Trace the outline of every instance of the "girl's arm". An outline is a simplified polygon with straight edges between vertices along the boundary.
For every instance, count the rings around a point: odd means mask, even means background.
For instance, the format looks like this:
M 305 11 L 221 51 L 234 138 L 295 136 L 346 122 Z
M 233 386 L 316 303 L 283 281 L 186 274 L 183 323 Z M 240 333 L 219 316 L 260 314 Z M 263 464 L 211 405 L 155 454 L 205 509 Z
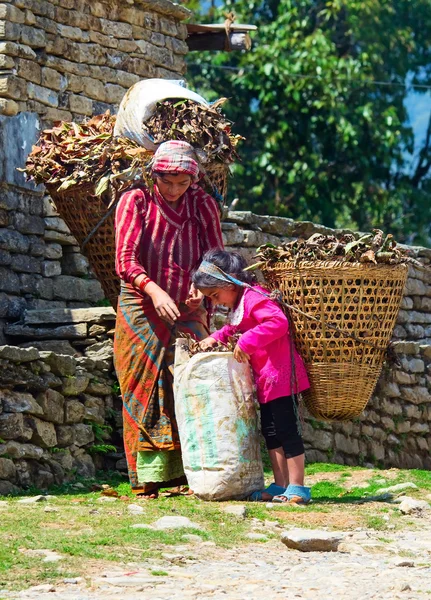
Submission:
M 232 336 L 237 332 L 237 328 L 235 326 L 227 324 L 220 329 L 211 334 L 210 337 L 225 344 L 228 342 L 228 338 Z
M 252 307 L 249 316 L 258 322 L 256 326 L 243 333 L 238 342 L 239 348 L 246 354 L 251 355 L 257 350 L 265 346 L 286 334 L 288 332 L 289 326 L 287 318 L 279 307 L 272 301 L 263 299 Z

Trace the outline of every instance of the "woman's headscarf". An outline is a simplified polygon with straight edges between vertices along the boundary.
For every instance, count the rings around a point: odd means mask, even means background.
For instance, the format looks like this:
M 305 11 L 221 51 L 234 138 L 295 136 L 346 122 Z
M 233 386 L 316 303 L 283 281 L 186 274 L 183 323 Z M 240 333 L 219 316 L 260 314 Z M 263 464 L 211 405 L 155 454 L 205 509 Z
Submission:
M 194 148 L 188 142 L 173 140 L 162 143 L 157 149 L 151 162 L 150 167 L 152 173 L 158 173 L 189 174 L 196 183 L 201 177 L 201 171 Z

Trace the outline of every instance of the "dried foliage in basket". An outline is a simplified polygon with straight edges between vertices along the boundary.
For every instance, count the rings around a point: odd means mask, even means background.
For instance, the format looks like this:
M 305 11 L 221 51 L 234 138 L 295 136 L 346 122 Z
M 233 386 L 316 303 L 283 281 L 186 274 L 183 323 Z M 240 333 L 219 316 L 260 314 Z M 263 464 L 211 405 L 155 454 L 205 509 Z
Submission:
M 114 137 L 115 116 L 108 111 L 81 124 L 70 122 L 60 122 L 42 132 L 38 144 L 34 146 L 27 159 L 25 168 L 21 170 L 37 184 L 45 184 L 59 192 L 82 186 L 94 185 L 94 196 L 101 196 L 111 191 L 110 196 L 118 197 L 120 193 L 138 181 L 144 181 L 151 188 L 152 182 L 148 168 L 153 154 L 134 141 L 124 137 Z M 200 161 L 208 167 L 206 180 L 210 192 L 214 187 L 225 192 L 228 165 L 240 158 L 235 149 L 241 137 L 231 134 L 231 124 L 220 111 L 223 99 L 209 107 L 204 106 L 189 100 L 177 102 L 167 101 L 158 104 L 155 113 L 148 123 L 144 125 L 158 144 L 173 139 L 187 141 L 195 147 Z M 221 180 L 215 187 L 213 180 L 214 164 L 223 169 Z M 218 170 L 216 175 L 220 178 Z
M 111 183 L 119 194 L 145 171 L 146 166 L 153 154 L 135 142 L 125 138 L 114 139 L 113 134 L 115 119 L 108 111 L 102 115 L 98 115 L 83 124 L 61 122 L 42 132 L 39 141 L 27 158 L 25 170 L 26 174 L 38 184 L 47 184 L 60 192 L 85 185 L 94 185 L 94 195 L 100 196 L 106 192 Z
M 259 261 L 249 269 L 264 268 L 269 265 L 281 262 L 318 261 L 328 261 L 342 263 L 382 264 L 393 265 L 409 263 L 420 267 L 424 266 L 410 256 L 408 249 L 400 248 L 391 234 L 385 235 L 380 229 L 374 229 L 372 234 L 365 234 L 358 237 L 353 234 L 331 235 L 316 233 L 306 240 L 301 238 L 281 245 L 277 247 L 271 244 L 266 244 L 258 248 L 256 257 Z
M 240 159 L 235 147 L 243 137 L 231 133 L 232 123 L 225 118 L 220 109 L 227 99 L 223 97 L 208 107 L 188 99 L 180 100 L 166 100 L 157 104 L 157 107 L 152 117 L 147 121 L 143 123 L 143 128 L 151 137 L 156 145 L 168 140 L 178 140 L 188 142 L 197 150 L 200 161 L 204 164 L 216 161 L 226 164 L 230 164 Z

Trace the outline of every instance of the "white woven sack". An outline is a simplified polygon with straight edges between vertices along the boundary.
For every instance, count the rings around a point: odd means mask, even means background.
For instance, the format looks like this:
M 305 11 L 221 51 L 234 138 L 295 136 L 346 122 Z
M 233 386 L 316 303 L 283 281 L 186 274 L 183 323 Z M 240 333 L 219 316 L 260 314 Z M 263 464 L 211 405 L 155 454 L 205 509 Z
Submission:
M 177 340 L 174 376 L 175 410 L 179 431 L 184 469 L 190 487 L 196 495 L 203 500 L 239 500 L 264 487 L 263 470 L 260 451 L 260 440 L 252 374 L 248 364 L 238 363 L 233 357 L 233 353 L 210 352 L 197 354 L 190 358 L 186 350 L 187 340 Z
M 168 80 L 155 78 L 140 81 L 135 84 L 127 91 L 122 100 L 119 108 L 114 129 L 114 136 L 126 137 L 135 141 L 140 145 L 151 151 L 155 151 L 158 147 L 152 141 L 148 134 L 142 129 L 142 124 L 152 116 L 155 110 L 157 102 L 159 102 L 169 98 L 190 99 L 201 104 L 208 105 L 207 101 L 202 97 L 196 93 L 182 86 L 185 82 L 182 80 Z

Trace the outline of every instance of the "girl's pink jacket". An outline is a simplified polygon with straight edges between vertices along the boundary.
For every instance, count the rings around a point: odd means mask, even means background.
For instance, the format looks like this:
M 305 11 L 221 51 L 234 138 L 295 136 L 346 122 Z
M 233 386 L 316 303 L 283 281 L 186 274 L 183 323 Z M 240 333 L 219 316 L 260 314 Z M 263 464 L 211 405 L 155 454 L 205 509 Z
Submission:
M 264 297 L 252 289 L 246 289 L 243 294 L 238 306 L 233 312 L 229 323 L 219 330 L 211 334 L 214 339 L 226 343 L 229 336 L 239 332 L 242 334 L 239 340 L 238 344 L 242 351 L 250 355 L 250 362 L 254 373 L 257 389 L 259 402 L 263 404 L 280 397 L 298 393 L 310 387 L 304 364 L 298 352 L 294 350 L 295 377 L 296 381 L 292 388 L 292 369 L 290 333 L 288 320 L 279 306 L 272 300 Z M 256 286 L 261 292 L 268 293 L 263 289 Z

